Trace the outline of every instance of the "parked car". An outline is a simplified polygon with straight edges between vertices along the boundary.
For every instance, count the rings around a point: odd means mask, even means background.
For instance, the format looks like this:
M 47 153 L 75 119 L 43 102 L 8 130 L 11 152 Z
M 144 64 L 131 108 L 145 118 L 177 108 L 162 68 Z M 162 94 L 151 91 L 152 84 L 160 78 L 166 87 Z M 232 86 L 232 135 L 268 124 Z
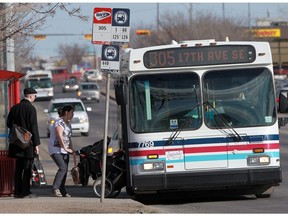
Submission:
M 79 84 L 78 97 L 82 100 L 96 100 L 98 104 L 99 103 L 100 97 L 100 90 L 99 85 L 95 82 L 84 82 Z
M 84 81 L 89 82 L 102 81 L 103 77 L 102 72 L 97 69 L 92 69 L 85 71 L 83 75 L 83 77 Z
M 76 79 L 68 79 L 64 81 L 62 87 L 62 91 L 63 93 L 67 92 L 76 91 L 80 88 L 79 87 L 78 83 Z
M 90 111 L 93 109 L 90 107 L 85 107 L 83 102 L 80 99 L 76 98 L 58 98 L 56 99 L 52 99 L 48 105 L 48 109 L 44 109 L 44 113 L 48 114 L 47 115 L 47 137 L 50 137 L 50 130 L 55 121 L 55 119 L 59 118 L 58 111 L 57 113 L 58 108 L 64 107 L 66 105 L 72 105 L 74 108 L 74 115 L 72 120 L 71 121 L 72 130 L 72 134 L 79 134 L 79 133 L 84 136 L 88 136 L 89 134 L 89 120 L 88 115 L 86 111 Z

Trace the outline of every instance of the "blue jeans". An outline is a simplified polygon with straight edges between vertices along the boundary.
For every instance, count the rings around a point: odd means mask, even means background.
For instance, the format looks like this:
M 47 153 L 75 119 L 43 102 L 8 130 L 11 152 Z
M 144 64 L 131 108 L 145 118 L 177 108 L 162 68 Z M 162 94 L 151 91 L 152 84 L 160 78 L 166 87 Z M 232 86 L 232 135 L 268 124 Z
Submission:
M 69 154 L 52 154 L 51 157 L 59 168 L 56 174 L 53 183 L 53 187 L 52 185 L 53 190 L 58 189 L 59 189 L 62 194 L 66 194 L 65 186 L 68 169 L 69 158 Z

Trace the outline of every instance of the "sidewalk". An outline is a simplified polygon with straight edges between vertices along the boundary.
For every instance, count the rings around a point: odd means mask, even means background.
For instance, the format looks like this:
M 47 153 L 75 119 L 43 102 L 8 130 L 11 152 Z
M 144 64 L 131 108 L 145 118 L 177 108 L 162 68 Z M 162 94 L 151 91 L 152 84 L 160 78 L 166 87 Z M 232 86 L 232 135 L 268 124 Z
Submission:
M 67 192 L 73 196 L 70 198 L 62 197 L 64 198 L 52 197 L 50 193 L 50 185 L 49 187 L 37 188 L 33 188 L 32 192 L 38 195 L 38 198 L 32 198 L 16 199 L 13 197 L 0 197 L 0 213 L 7 213 L 11 214 L 20 213 L 88 213 L 92 214 L 97 213 L 123 213 L 127 214 L 144 213 L 148 214 L 153 213 L 162 213 L 156 209 L 152 207 L 146 206 L 125 196 L 125 194 L 123 191 L 117 198 L 105 198 L 102 203 L 99 198 L 96 197 L 91 186 L 87 187 L 77 186 L 67 186 Z

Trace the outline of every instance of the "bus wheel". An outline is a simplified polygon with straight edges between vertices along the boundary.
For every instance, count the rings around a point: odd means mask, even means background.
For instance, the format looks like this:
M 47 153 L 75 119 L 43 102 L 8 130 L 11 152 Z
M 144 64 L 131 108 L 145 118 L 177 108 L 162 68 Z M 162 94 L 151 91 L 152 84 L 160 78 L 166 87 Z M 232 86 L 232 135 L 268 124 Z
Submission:
M 93 190 L 96 196 L 99 198 L 101 197 L 102 187 L 102 177 L 100 177 L 96 179 L 93 184 Z M 104 193 L 105 191 L 104 197 L 108 198 L 109 196 L 110 198 L 113 192 L 113 184 L 110 179 L 106 179 L 105 184 L 105 188 Z
M 264 186 L 256 188 L 256 191 L 254 192 L 256 197 L 259 198 L 269 198 L 273 192 L 274 191 L 274 187 L 272 186 L 273 187 L 269 186 Z
M 254 195 L 258 198 L 270 198 L 271 194 L 256 194 Z
M 89 136 L 89 132 L 85 132 L 80 134 L 83 136 Z

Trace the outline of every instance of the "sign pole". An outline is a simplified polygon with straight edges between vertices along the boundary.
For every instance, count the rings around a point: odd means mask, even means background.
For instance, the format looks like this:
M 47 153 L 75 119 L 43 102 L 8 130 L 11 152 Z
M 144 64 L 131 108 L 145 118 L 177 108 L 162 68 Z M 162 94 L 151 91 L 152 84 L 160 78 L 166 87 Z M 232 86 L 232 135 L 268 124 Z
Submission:
M 106 94 L 105 123 L 104 134 L 102 168 L 102 174 L 101 195 L 100 202 L 103 202 L 105 197 L 106 169 L 107 151 L 108 118 L 109 112 L 110 86 L 110 80 L 111 72 L 119 72 L 120 64 L 120 49 L 118 44 L 129 44 L 130 34 L 130 9 L 113 8 L 94 8 L 93 15 L 92 44 L 102 44 L 101 61 L 101 72 L 107 72 L 106 89 Z
M 101 194 L 101 198 L 100 200 L 101 204 L 104 200 L 105 194 L 105 190 L 106 172 L 106 167 L 107 145 L 108 124 L 109 110 L 110 89 L 110 78 L 111 74 L 109 73 L 107 73 L 106 88 L 106 100 L 105 115 L 105 119 L 104 134 L 103 151 L 102 170 L 102 177 Z

